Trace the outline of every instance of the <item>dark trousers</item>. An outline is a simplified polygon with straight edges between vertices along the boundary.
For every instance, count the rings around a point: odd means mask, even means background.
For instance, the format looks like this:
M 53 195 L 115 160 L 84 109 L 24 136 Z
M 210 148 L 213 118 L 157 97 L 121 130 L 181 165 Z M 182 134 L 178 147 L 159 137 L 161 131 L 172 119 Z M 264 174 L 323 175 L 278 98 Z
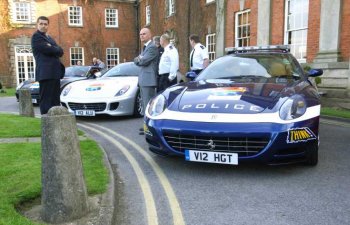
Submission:
M 39 81 L 39 89 L 40 103 L 39 101 L 40 106 L 40 110 L 41 114 L 46 114 L 52 106 L 60 106 L 60 80 L 58 79 L 48 79 L 50 80 L 45 80 Z
M 167 74 L 160 74 L 159 76 L 158 83 L 157 92 L 160 92 L 173 85 L 176 84 L 177 80 L 176 80 L 177 78 L 176 77 L 171 81 L 168 79 L 169 73 L 165 73 Z

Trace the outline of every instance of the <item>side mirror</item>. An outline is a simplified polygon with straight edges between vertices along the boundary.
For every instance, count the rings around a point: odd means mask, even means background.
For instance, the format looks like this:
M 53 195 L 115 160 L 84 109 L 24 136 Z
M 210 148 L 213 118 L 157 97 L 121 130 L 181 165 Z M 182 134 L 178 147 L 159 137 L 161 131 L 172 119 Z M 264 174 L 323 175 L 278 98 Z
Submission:
M 323 74 L 323 70 L 321 69 L 312 69 L 308 71 L 308 76 L 311 77 L 315 77 L 319 76 Z
M 197 74 L 195 72 L 191 71 L 186 73 L 186 77 L 190 79 L 191 81 L 195 79 L 197 76 Z

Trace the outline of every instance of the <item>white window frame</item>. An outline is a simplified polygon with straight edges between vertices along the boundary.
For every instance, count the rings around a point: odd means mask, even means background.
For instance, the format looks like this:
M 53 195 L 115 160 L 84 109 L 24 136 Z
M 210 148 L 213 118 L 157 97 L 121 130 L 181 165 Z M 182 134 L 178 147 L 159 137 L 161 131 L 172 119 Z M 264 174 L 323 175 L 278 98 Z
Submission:
M 151 10 L 150 5 L 147 5 L 145 10 L 146 14 L 145 12 L 146 20 L 146 25 L 150 25 L 151 21 Z
M 10 1 L 11 11 L 10 13 L 11 17 L 11 21 L 12 23 L 21 24 L 31 24 L 35 23 L 35 3 L 31 1 Z
M 83 14 L 82 7 L 80 6 L 69 6 L 68 9 L 68 22 L 69 26 L 83 26 Z
M 106 8 L 105 11 L 105 27 L 108 28 L 118 28 L 118 10 L 116 9 L 110 8 Z M 113 20 L 114 18 L 114 22 Z
M 167 16 L 171 16 L 175 14 L 175 0 L 167 0 L 167 14 L 168 12 Z
M 307 44 L 308 22 L 309 4 L 309 0 L 285 0 L 285 17 L 284 44 L 290 46 L 291 52 L 300 63 L 305 63 L 307 54 Z M 293 3 L 297 3 L 294 6 Z
M 70 66 L 77 65 L 77 62 L 80 61 L 81 61 L 83 65 L 84 63 L 84 48 L 82 47 L 71 47 L 70 50 Z M 77 56 L 79 57 L 76 57 Z
M 207 34 L 206 37 L 206 44 L 208 51 L 209 57 L 209 61 L 211 62 L 215 60 L 216 58 L 216 33 L 211 33 L 213 34 Z
M 235 13 L 235 45 L 236 47 L 240 47 L 249 46 L 250 44 L 250 31 L 251 27 L 250 20 L 250 14 L 251 10 L 249 9 Z M 248 21 L 244 21 L 244 24 L 241 20 L 242 23 L 240 23 L 239 18 L 239 16 L 243 15 L 242 16 L 241 18 L 245 18 L 243 14 L 247 14 Z M 244 43 L 240 44 L 241 39 Z M 241 32 L 238 31 L 241 29 Z M 245 33 L 244 30 L 245 28 Z M 245 36 L 244 33 L 246 34 Z M 238 35 L 241 34 L 240 36 Z
M 214 2 L 216 0 L 206 0 L 206 4 L 208 4 Z
M 35 60 L 33 55 L 32 50 L 30 45 L 18 45 L 16 46 L 15 47 L 15 55 L 16 75 L 16 82 L 18 86 L 21 82 L 22 82 L 29 79 L 34 80 L 35 80 Z
M 106 48 L 106 64 L 107 68 L 110 68 L 114 66 L 119 64 L 120 60 L 119 48 Z

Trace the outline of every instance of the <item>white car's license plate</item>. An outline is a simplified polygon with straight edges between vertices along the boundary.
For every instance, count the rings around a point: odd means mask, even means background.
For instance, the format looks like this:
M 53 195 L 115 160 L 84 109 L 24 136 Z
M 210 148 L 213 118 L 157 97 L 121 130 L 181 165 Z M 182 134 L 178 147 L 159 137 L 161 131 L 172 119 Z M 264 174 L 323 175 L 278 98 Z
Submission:
M 37 99 L 32 99 L 32 103 L 37 104 L 38 103 Z
M 185 159 L 188 161 L 205 162 L 210 163 L 229 164 L 234 165 L 238 165 L 238 155 L 237 153 L 217 152 L 199 151 L 191 150 L 185 150 Z
M 95 111 L 93 110 L 75 110 L 75 115 L 78 116 L 95 116 Z

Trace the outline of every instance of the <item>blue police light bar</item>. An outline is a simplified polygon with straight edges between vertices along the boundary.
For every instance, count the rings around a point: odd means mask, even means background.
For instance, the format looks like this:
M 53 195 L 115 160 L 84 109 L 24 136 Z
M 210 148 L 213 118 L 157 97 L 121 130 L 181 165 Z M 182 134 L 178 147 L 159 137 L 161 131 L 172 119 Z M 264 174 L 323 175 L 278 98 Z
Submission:
M 290 52 L 290 49 L 288 45 L 269 45 L 267 46 L 256 46 L 238 47 L 231 47 L 225 48 L 225 52 L 228 54 L 235 53 L 254 52 L 265 51 L 269 51 L 286 52 Z

